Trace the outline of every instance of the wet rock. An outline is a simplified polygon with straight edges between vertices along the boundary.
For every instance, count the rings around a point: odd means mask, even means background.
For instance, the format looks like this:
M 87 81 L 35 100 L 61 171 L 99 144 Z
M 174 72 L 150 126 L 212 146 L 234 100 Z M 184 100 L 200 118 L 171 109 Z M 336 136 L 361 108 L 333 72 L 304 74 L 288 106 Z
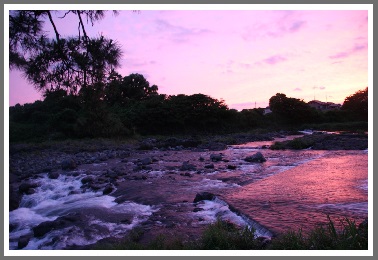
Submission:
M 70 158 L 71 159 L 66 159 L 62 161 L 61 166 L 62 169 L 65 170 L 72 170 L 76 168 L 77 167 L 76 163 L 74 159 Z
M 29 182 L 26 182 L 22 183 L 19 187 L 19 192 L 22 193 L 27 193 L 32 194 L 29 192 L 32 192 L 32 189 L 39 187 L 39 184 L 37 183 Z
M 107 185 L 103 191 L 103 195 L 106 195 L 111 193 L 114 189 L 114 187 L 113 186 L 109 184 L 110 185 Z
M 183 162 L 182 166 L 180 168 L 181 171 L 194 171 L 196 170 L 196 166 L 192 164 L 189 164 L 189 162 Z
M 24 235 L 26 236 L 21 236 L 18 241 L 18 249 L 21 249 L 27 246 L 30 240 L 31 236 L 29 235 Z
M 223 154 L 219 153 L 221 154 L 211 154 L 210 156 L 210 160 L 216 162 L 221 161 L 223 157 Z
M 209 165 L 205 165 L 204 168 L 209 169 L 214 169 L 214 164 L 207 164 Z
M 234 170 L 237 168 L 235 165 L 227 165 L 227 169 Z
M 266 161 L 265 157 L 260 153 L 262 152 L 257 152 L 257 153 L 251 156 L 247 156 L 244 160 L 248 162 L 257 162 L 261 163 Z
M 214 200 L 216 196 L 214 194 L 207 192 L 199 192 L 201 193 L 197 193 L 193 202 L 194 203 L 196 203 L 203 200 Z
M 152 170 L 152 167 L 148 165 L 141 165 L 134 167 L 133 170 L 134 171 L 148 170 Z
M 95 179 L 91 176 L 88 176 L 84 177 L 81 181 L 82 184 L 92 183 L 94 180 Z
M 25 193 L 25 194 L 30 195 L 35 193 L 37 191 L 33 188 L 29 188 Z
M 151 159 L 153 158 L 148 157 L 146 158 L 145 158 L 139 161 L 140 164 L 143 165 L 147 165 L 151 164 L 153 160 Z
M 199 159 L 199 161 L 203 162 L 205 159 L 201 156 Z
M 50 172 L 48 175 L 49 178 L 52 179 L 56 179 L 60 176 L 59 172 Z
M 202 208 L 195 208 L 194 207 L 193 212 L 197 212 L 205 210 Z
M 187 177 L 191 177 L 195 176 L 191 173 L 187 172 L 186 173 L 182 173 L 179 175 Z
M 15 189 L 14 189 L 13 185 L 10 185 L 9 194 L 9 210 L 11 211 L 17 209 L 19 207 L 22 197 L 20 193 Z
M 103 189 L 103 185 L 96 183 L 91 183 L 90 186 L 91 189 L 96 191 L 101 189 L 102 187 Z
M 68 195 L 71 195 L 80 194 L 81 192 L 77 190 L 73 190 L 75 191 L 70 191 Z
M 60 217 L 53 221 L 48 221 L 40 223 L 40 224 L 33 228 L 34 237 L 42 237 L 49 232 L 53 230 L 63 229 L 64 228 L 75 225 L 76 224 L 84 221 L 85 215 L 84 215 L 80 213 L 71 213 L 67 215 Z

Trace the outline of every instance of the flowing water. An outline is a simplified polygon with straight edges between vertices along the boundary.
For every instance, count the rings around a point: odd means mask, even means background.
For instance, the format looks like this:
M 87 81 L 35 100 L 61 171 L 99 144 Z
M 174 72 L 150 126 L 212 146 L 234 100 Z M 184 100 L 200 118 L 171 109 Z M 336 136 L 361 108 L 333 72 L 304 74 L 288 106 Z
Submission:
M 319 224 L 327 222 L 327 213 L 334 217 L 348 217 L 360 221 L 367 217 L 368 151 L 316 151 L 312 150 L 292 151 L 276 151 L 260 148 L 273 142 L 253 142 L 248 144 L 232 146 L 221 152 L 225 160 L 213 163 L 215 167 L 199 171 L 207 164 L 212 163 L 209 158 L 213 152 L 175 151 L 150 151 L 137 156 L 153 156 L 157 159 L 152 169 L 140 171 L 148 179 L 144 180 L 117 179 L 117 190 L 108 195 L 88 189 L 82 189 L 82 179 L 88 175 L 88 168 L 94 175 L 98 169 L 105 169 L 115 165 L 132 166 L 130 162 L 126 163 L 115 159 L 100 164 L 84 165 L 66 175 L 61 174 L 57 180 L 49 179 L 45 173 L 38 180 L 41 185 L 34 194 L 23 196 L 20 207 L 9 213 L 10 234 L 9 235 L 10 249 L 17 249 L 20 238 L 27 237 L 29 243 L 22 249 L 62 249 L 91 244 L 103 238 L 124 236 L 133 228 L 137 226 L 152 230 L 172 228 L 188 234 L 215 221 L 217 218 L 226 219 L 240 226 L 251 226 L 257 229 L 257 236 L 270 236 L 289 229 L 310 229 Z M 78 214 L 82 216 L 71 221 L 68 217 L 60 228 L 53 228 L 43 235 L 37 237 L 33 235 L 33 228 L 46 221 L 56 221 L 65 216 L 77 216 L 69 214 Z M 205 191 L 212 192 L 218 196 L 215 200 L 196 203 L 192 202 L 196 194 Z M 261 152 L 268 161 L 262 163 L 248 163 L 242 159 L 257 152 Z M 178 168 L 185 160 L 197 166 L 197 171 L 188 171 L 182 172 Z M 235 170 L 228 169 L 227 165 L 237 166 Z M 199 161 L 200 156 L 206 160 Z

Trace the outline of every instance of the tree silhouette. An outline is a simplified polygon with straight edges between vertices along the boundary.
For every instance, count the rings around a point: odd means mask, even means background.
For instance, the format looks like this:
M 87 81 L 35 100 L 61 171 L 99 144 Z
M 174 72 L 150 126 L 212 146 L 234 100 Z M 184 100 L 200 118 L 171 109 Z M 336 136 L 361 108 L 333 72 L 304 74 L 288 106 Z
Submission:
M 97 10 L 93 11 L 89 10 L 74 10 L 68 11 L 59 19 L 65 19 L 69 13 L 74 15 L 78 21 L 78 36 L 62 38 L 53 19 L 52 13 L 60 13 L 57 11 L 35 10 L 28 10 L 26 11 L 10 11 L 9 18 L 10 23 L 9 36 L 9 53 L 10 69 L 17 69 L 21 70 L 29 81 L 39 90 L 56 90 L 63 89 L 70 93 L 76 94 L 80 88 L 101 82 L 116 68 L 121 64 L 119 63 L 122 53 L 120 46 L 117 42 L 102 36 L 94 38 L 88 37 L 83 20 L 85 17 L 87 22 L 93 24 L 104 17 L 105 11 Z M 43 30 L 43 26 L 46 21 L 49 21 L 54 29 L 55 34 L 55 38 L 49 38 L 46 31 Z
M 356 118 L 360 120 L 368 120 L 368 87 L 365 88 L 365 89 L 357 91 L 357 92 L 345 98 L 344 102 L 341 108 L 343 110 L 350 111 L 348 112 L 353 113 Z

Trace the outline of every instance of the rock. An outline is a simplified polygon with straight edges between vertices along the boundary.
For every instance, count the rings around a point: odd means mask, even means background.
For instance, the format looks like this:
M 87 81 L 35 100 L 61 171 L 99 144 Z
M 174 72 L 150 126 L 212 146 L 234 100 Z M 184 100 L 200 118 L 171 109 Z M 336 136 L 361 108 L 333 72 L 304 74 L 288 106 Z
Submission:
M 81 181 L 82 184 L 91 183 L 93 182 L 94 178 L 91 176 L 88 176 L 84 177 Z
M 205 159 L 201 156 L 199 159 L 199 161 L 203 162 Z
M 203 200 L 214 200 L 216 196 L 214 194 L 207 192 L 199 192 L 201 193 L 197 193 L 193 202 L 194 203 L 196 203 Z
M 140 164 L 143 165 L 147 165 L 151 164 L 153 160 L 151 159 L 153 158 L 148 157 L 146 158 L 145 158 L 139 161 Z
M 196 170 L 196 166 L 192 164 L 189 164 L 189 162 L 183 162 L 182 166 L 180 168 L 181 171 L 194 171 Z
M 35 193 L 37 191 L 33 188 L 29 188 L 25 193 L 25 194 L 30 195 Z
M 25 236 L 21 236 L 18 241 L 18 249 L 21 249 L 27 246 L 29 242 L 31 237 L 27 235 L 23 235 Z
M 34 237 L 42 237 L 49 232 L 53 230 L 62 229 L 76 224 L 80 224 L 77 222 L 83 222 L 83 221 L 85 217 L 86 216 L 80 213 L 69 213 L 68 215 L 59 217 L 55 220 L 53 221 L 48 221 L 40 223 L 40 224 L 33 228 Z
M 59 172 L 50 172 L 48 175 L 49 178 L 52 179 L 56 179 L 60 176 Z
M 10 185 L 9 188 L 9 211 L 10 211 L 14 210 L 18 208 L 22 198 L 22 195 L 15 189 L 13 185 Z
M 237 168 L 235 165 L 227 165 L 227 169 L 234 170 Z
M 27 183 L 22 183 L 19 187 L 19 192 L 24 193 L 30 192 L 32 188 L 33 189 L 36 188 L 40 185 L 37 183 L 33 183 L 25 182 Z
M 265 157 L 259 152 L 257 152 L 257 153 L 251 156 L 247 156 L 244 160 L 248 162 L 257 162 L 261 163 L 266 161 Z
M 61 164 L 61 168 L 64 170 L 72 170 L 76 168 L 77 166 L 75 160 L 74 161 L 71 157 L 71 159 L 67 159 L 63 160 Z
M 218 162 L 216 161 L 221 161 L 223 156 L 222 154 L 211 154 L 210 157 L 211 161 Z
M 103 195 L 105 195 L 109 194 L 114 190 L 113 186 L 109 184 L 110 185 L 107 185 L 103 191 Z
M 140 144 L 138 149 L 141 150 L 154 150 L 152 149 L 156 148 L 156 144 L 157 140 L 155 139 L 146 139 L 144 140 L 143 140 Z
M 194 207 L 193 212 L 197 212 L 205 210 L 202 208 L 195 208 Z
M 207 164 L 209 165 L 205 165 L 204 168 L 209 169 L 214 169 L 214 164 Z

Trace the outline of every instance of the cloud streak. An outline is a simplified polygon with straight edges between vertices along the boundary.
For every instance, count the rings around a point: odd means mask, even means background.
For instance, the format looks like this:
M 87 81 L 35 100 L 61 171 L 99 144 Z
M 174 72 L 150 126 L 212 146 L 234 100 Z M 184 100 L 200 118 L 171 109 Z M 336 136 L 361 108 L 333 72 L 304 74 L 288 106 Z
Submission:
M 275 56 L 271 56 L 263 60 L 263 62 L 270 65 L 274 65 L 278 63 L 283 62 L 287 60 L 286 58 L 280 55 L 273 55 Z
M 349 50 L 341 52 L 339 52 L 329 56 L 330 59 L 341 59 L 346 58 L 356 53 L 364 50 L 367 49 L 367 44 L 356 44 L 354 47 L 349 49 Z
M 185 42 L 189 41 L 191 37 L 195 36 L 199 36 L 211 33 L 211 31 L 207 29 L 189 28 L 181 26 L 171 24 L 171 23 L 165 20 L 161 19 L 156 19 L 155 22 L 157 31 L 160 32 L 164 32 L 168 34 L 174 42 Z

